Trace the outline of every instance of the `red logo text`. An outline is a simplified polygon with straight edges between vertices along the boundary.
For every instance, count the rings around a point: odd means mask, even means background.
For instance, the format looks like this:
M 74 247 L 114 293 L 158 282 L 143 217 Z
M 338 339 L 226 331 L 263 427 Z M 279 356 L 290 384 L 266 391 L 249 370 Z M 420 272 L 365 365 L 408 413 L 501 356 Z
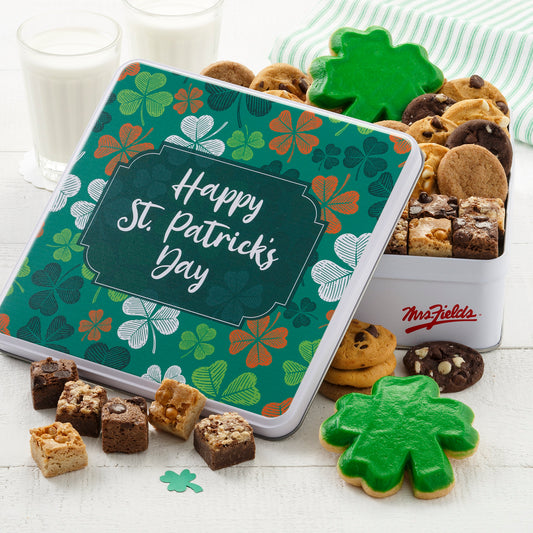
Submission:
M 434 326 L 447 323 L 458 322 L 473 322 L 477 321 L 477 314 L 467 306 L 462 307 L 457 304 L 450 308 L 446 305 L 436 304 L 431 306 L 426 310 L 419 310 L 414 306 L 406 307 L 402 309 L 405 313 L 402 319 L 403 322 L 414 322 L 425 321 L 420 324 L 406 328 L 405 333 L 410 333 L 417 330 L 424 329 L 431 330 Z

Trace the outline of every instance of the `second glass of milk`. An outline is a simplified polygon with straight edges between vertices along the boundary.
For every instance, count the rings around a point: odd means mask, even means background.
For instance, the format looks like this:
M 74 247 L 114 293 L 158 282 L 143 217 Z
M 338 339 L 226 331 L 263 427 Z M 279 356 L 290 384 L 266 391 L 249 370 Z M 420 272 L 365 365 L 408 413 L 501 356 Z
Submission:
M 223 0 L 122 0 L 126 9 L 131 57 L 134 59 L 149 60 L 173 67 L 197 73 L 205 67 L 216 60 L 217 56 L 221 22 Z
M 119 64 L 122 32 L 120 26 L 110 18 L 96 13 L 78 11 L 47 12 L 28 20 L 19 27 L 17 35 L 29 107 L 29 112 L 35 150 L 39 166 L 45 178 L 56 182 L 74 153 L 82 135 Z

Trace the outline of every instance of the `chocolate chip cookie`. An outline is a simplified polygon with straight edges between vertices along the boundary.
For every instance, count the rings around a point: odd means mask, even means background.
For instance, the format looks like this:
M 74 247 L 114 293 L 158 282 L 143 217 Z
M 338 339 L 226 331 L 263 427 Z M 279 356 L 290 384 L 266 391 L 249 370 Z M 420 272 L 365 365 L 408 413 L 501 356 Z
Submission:
M 250 84 L 250 88 L 258 91 L 281 90 L 286 91 L 298 97 L 301 101 L 305 101 L 307 91 L 311 83 L 312 79 L 296 67 L 283 63 L 275 63 L 263 69 L 258 73 Z
M 409 128 L 407 133 L 413 137 L 418 143 L 437 143 L 435 144 L 445 145 L 448 137 L 456 127 L 456 124 L 452 121 L 440 116 L 428 116 L 413 123 Z
M 255 76 L 254 72 L 247 67 L 239 63 L 232 61 L 223 60 L 210 64 L 199 73 L 205 76 L 223 81 L 244 87 L 249 87 Z
M 483 376 L 484 362 L 480 353 L 469 347 L 455 342 L 441 341 L 434 341 L 417 345 L 409 349 L 403 358 L 403 362 L 410 375 L 422 374 L 432 377 L 438 384 L 441 392 L 458 392 L 474 384 Z

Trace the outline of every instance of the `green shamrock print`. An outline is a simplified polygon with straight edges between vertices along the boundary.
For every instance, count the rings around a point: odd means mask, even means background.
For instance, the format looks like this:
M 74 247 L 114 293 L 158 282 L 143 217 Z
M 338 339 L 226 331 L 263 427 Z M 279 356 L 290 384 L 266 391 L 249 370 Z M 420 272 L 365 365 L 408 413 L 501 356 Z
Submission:
M 373 135 L 365 138 L 363 145 L 363 151 L 354 146 L 348 146 L 345 150 L 345 157 L 343 163 L 346 168 L 352 168 L 357 167 L 357 172 L 354 179 L 357 180 L 361 169 L 366 177 L 375 177 L 379 172 L 384 171 L 387 167 L 387 162 L 385 158 L 379 157 L 388 151 L 388 146 L 385 142 L 379 141 Z
M 216 331 L 214 328 L 210 328 L 207 324 L 199 324 L 196 328 L 196 333 L 191 331 L 184 331 L 181 336 L 181 342 L 178 344 L 180 349 L 187 352 L 182 357 L 188 356 L 191 352 L 194 352 L 194 357 L 198 360 L 203 360 L 206 356 L 214 353 L 215 349 L 213 345 L 208 343 L 216 337 Z
M 315 303 L 307 297 L 303 297 L 299 305 L 293 301 L 288 304 L 286 309 L 283 314 L 284 318 L 288 319 L 292 319 L 293 326 L 297 328 L 311 325 L 311 318 L 316 320 L 317 318 L 313 313 L 317 307 Z
M 76 233 L 73 237 L 71 229 L 65 228 L 60 233 L 56 233 L 53 237 L 54 245 L 50 244 L 46 246 L 54 248 L 53 258 L 57 261 L 67 262 L 71 260 L 72 256 L 72 252 L 81 252 L 85 249 L 77 244 L 80 237 L 81 233 Z
M 23 278 L 28 276 L 32 272 L 28 264 L 29 263 L 29 259 L 27 256 L 17 274 L 16 278 Z M 15 279 L 9 289 L 7 295 L 12 294 L 16 285 L 22 293 L 24 293 L 24 289 L 20 283 Z
M 350 483 L 362 486 L 365 492 L 380 496 L 388 496 L 398 491 L 402 483 L 405 470 L 409 470 L 415 496 L 425 498 L 443 495 L 450 490 L 454 482 L 453 471 L 447 456 L 461 458 L 474 454 L 480 437 L 471 424 L 475 415 L 469 407 L 456 400 L 439 397 L 439 388 L 436 382 L 428 376 L 417 375 L 406 378 L 387 376 L 376 382 L 370 395 L 356 393 L 346 394 L 335 403 L 337 412 L 322 423 L 320 430 L 321 443 L 328 449 L 342 453 L 338 462 L 338 468 L 343 478 Z
M 69 349 L 62 345 L 56 343 L 74 335 L 74 327 L 67 323 L 65 316 L 55 316 L 48 326 L 44 335 L 42 335 L 42 326 L 40 318 L 37 315 L 29 319 L 26 325 L 22 326 L 17 332 L 16 337 L 31 343 L 41 345 L 50 349 L 66 353 L 70 353 Z
M 132 115 L 140 109 L 141 126 L 145 126 L 144 117 L 144 108 L 151 117 L 160 117 L 164 112 L 166 107 L 170 105 L 173 101 L 173 95 L 167 91 L 157 91 L 166 84 L 167 80 L 166 76 L 159 72 L 152 74 L 148 72 L 141 72 L 135 76 L 135 85 L 139 91 L 124 89 L 118 93 L 117 99 L 120 104 L 120 112 L 124 115 Z
M 184 492 L 188 488 L 192 489 L 195 493 L 199 493 L 203 491 L 202 487 L 191 482 L 196 478 L 196 474 L 192 473 L 188 469 L 184 469 L 180 474 L 172 471 L 166 471 L 164 475 L 159 478 L 164 483 L 168 483 L 167 491 Z
M 79 301 L 81 295 L 80 290 L 84 284 L 83 279 L 79 276 L 75 276 L 67 277 L 69 273 L 80 267 L 78 266 L 74 267 L 62 276 L 62 267 L 57 263 L 49 263 L 41 270 L 36 271 L 31 278 L 34 285 L 46 288 L 34 294 L 30 297 L 29 304 L 30 308 L 35 310 L 39 309 L 43 315 L 48 316 L 55 314 L 58 310 L 58 304 L 56 296 L 63 302 L 67 304 L 73 304 Z
M 227 140 L 227 145 L 232 148 L 236 148 L 232 153 L 232 159 L 248 161 L 253 157 L 254 153 L 252 149 L 261 149 L 265 144 L 261 131 L 255 131 L 248 135 L 248 127 L 245 125 L 245 132 L 238 130 L 234 131 L 231 138 Z

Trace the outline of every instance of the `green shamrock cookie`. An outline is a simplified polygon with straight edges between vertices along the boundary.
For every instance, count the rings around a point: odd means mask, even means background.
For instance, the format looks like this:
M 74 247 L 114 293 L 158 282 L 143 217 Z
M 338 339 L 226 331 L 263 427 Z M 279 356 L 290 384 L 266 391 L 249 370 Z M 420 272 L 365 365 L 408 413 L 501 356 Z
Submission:
M 480 436 L 471 425 L 474 415 L 470 408 L 457 400 L 439 397 L 439 387 L 433 379 L 422 374 L 406 378 L 387 376 L 377 381 L 372 390 L 372 395 L 353 393 L 341 397 L 336 404 L 337 412 L 322 423 L 320 430 L 320 441 L 325 448 L 342 453 L 338 462 L 339 474 L 349 483 L 362 486 L 365 492 L 376 497 L 384 497 L 394 494 L 401 486 L 406 468 L 410 473 L 415 496 L 424 499 L 436 498 L 447 494 L 454 485 L 454 474 L 447 455 L 457 458 L 467 457 L 475 452 Z
M 318 57 L 311 63 L 310 71 L 313 81 L 307 94 L 311 103 L 325 109 L 342 108 L 345 115 L 371 122 L 382 120 L 400 120 L 403 110 L 417 96 L 435 91 L 442 86 L 444 79 L 442 72 L 428 60 L 427 52 L 422 46 L 410 43 L 392 47 L 390 35 L 385 29 L 373 26 L 362 32 L 352 28 L 342 28 L 333 33 L 330 42 L 331 52 L 336 55 Z

